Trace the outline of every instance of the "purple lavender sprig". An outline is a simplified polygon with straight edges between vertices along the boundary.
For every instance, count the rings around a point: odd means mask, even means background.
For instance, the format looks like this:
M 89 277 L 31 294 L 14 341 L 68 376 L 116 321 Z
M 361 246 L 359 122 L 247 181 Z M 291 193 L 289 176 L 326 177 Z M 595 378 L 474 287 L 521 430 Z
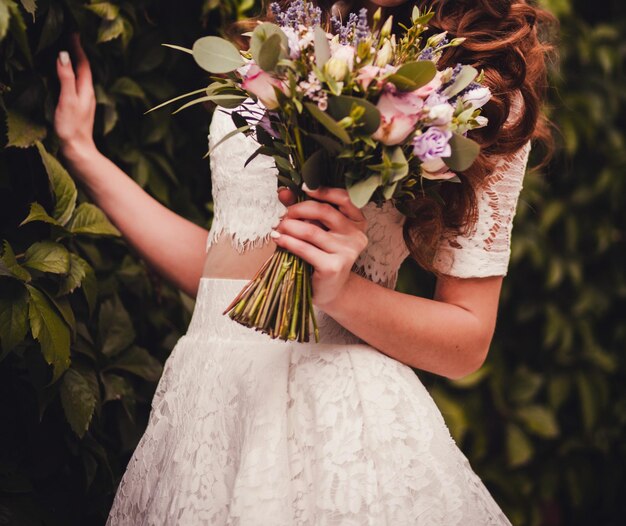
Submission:
M 283 11 L 280 5 L 276 2 L 270 3 L 270 9 L 278 25 L 282 27 L 289 27 L 297 31 L 300 26 L 311 27 L 321 24 L 321 8 L 317 7 L 312 3 L 304 0 L 295 0 L 289 6 L 286 11 Z

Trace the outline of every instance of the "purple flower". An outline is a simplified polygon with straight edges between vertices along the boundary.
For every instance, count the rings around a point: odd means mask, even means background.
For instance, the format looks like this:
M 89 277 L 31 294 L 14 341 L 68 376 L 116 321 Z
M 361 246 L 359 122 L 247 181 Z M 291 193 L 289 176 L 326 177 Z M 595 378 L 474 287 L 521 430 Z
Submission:
M 451 148 L 449 144 L 452 134 L 450 131 L 446 131 L 436 127 L 431 127 L 425 132 L 417 136 L 413 140 L 413 153 L 423 162 L 451 156 Z

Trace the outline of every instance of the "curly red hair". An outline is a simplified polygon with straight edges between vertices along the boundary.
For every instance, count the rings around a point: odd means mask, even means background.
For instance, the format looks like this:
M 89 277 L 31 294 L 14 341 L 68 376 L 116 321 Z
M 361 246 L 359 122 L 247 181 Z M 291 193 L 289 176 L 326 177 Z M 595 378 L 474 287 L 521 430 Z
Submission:
M 440 276 L 433 262 L 444 233 L 466 235 L 472 231 L 478 218 L 476 191 L 484 180 L 493 172 L 497 160 L 514 154 L 530 140 L 544 144 L 547 159 L 552 146 L 551 134 L 548 121 L 542 110 L 547 90 L 547 56 L 554 50 L 545 39 L 549 28 L 556 26 L 556 20 L 550 13 L 524 0 L 424 0 L 419 7 L 433 9 L 435 15 L 429 24 L 433 32 L 448 31 L 449 36 L 466 38 L 462 45 L 448 50 L 441 59 L 440 65 L 444 67 L 458 63 L 469 64 L 485 72 L 485 83 L 492 91 L 492 98 L 482 111 L 489 121 L 488 127 L 472 131 L 470 136 L 481 145 L 481 154 L 470 169 L 459 175 L 464 184 L 441 184 L 439 192 L 442 202 L 421 192 L 408 205 L 411 212 L 404 225 L 404 238 L 411 256 L 421 267 Z M 316 4 L 322 9 L 323 23 L 328 24 L 332 13 L 339 12 L 345 15 L 362 4 L 358 0 L 338 2 L 327 0 L 316 0 Z M 394 8 L 383 8 L 383 19 L 393 14 L 396 30 L 399 22 L 409 25 L 411 12 L 416 2 L 407 2 Z M 268 1 L 262 16 L 232 25 L 228 32 L 234 37 L 255 26 L 258 20 L 272 20 Z M 521 97 L 522 109 L 517 119 L 511 119 L 511 111 L 517 97 Z M 277 0 L 283 6 L 289 5 L 289 0 Z

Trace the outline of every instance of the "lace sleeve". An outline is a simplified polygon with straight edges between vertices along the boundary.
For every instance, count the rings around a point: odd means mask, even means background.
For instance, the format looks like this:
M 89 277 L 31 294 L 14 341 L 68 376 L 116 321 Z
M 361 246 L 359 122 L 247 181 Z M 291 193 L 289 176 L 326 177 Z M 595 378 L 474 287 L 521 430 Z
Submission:
M 523 186 L 523 182 L 531 146 L 530 141 L 517 151 L 499 160 L 492 174 L 485 179 L 484 183 L 477 192 L 478 220 L 473 232 L 465 236 L 443 236 L 435 258 L 435 268 L 441 273 L 461 278 L 496 276 L 503 276 L 507 274 L 510 255 L 510 239 L 519 196 Z M 516 101 L 511 113 L 513 118 L 517 118 L 521 110 L 521 104 Z
M 260 146 L 253 137 L 238 133 L 221 144 L 211 152 L 210 161 L 214 215 L 207 241 L 207 249 L 218 240 L 222 234 L 227 234 L 230 238 L 231 245 L 241 254 L 249 248 L 260 247 L 270 240 L 269 234 L 285 207 L 280 201 L 276 192 L 277 186 L 276 169 L 274 161 L 270 156 L 259 155 L 244 167 L 246 160 Z M 217 108 L 213 117 L 208 134 L 209 148 L 213 148 L 225 135 L 236 129 L 228 110 Z M 242 113 L 248 110 L 240 106 L 237 110 Z

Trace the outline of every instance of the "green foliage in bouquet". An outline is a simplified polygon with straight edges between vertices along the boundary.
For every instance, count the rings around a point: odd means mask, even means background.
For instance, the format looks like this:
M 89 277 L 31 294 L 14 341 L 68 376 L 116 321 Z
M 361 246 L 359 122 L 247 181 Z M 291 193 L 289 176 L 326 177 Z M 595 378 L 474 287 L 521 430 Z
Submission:
M 245 166 L 260 154 L 274 158 L 279 183 L 291 188 L 299 201 L 308 198 L 301 188 L 303 183 L 313 190 L 321 185 L 346 189 L 353 203 L 360 208 L 373 200 L 379 207 L 386 200 L 414 199 L 417 192 L 435 193 L 442 181 L 461 182 L 453 170 L 461 172 L 469 168 L 480 152 L 479 145 L 465 135 L 468 131 L 486 125 L 487 119 L 480 116 L 480 108 L 490 99 L 490 91 L 481 84 L 483 77 L 473 66 L 462 65 L 437 71 L 437 62 L 446 49 L 462 45 L 464 38 L 449 39 L 446 33 L 423 38 L 434 13 L 413 7 L 410 27 L 402 25 L 403 34 L 398 43 L 391 33 L 393 16 L 380 25 L 382 10 L 375 12 L 371 29 L 365 7 L 345 23 L 333 18 L 334 35 L 321 27 L 321 10 L 310 2 L 297 0 L 283 10 L 276 2 L 270 5 L 276 23 L 262 21 L 249 34 L 248 50 L 240 50 L 230 41 L 212 35 L 198 39 L 190 49 L 170 44 L 164 45 L 191 54 L 199 66 L 211 74 L 212 83 L 204 90 L 196 90 L 158 105 L 154 110 L 189 96 L 203 95 L 183 104 L 177 111 L 208 101 L 230 110 L 235 129 L 215 143 L 213 150 L 238 133 L 254 136 L 260 147 L 245 161 Z M 312 300 L 311 265 L 280 247 L 225 310 L 233 320 L 277 338 L 308 342 L 311 322 L 316 343 L 319 337 Z M 260 103 L 255 110 L 246 106 L 247 99 Z

